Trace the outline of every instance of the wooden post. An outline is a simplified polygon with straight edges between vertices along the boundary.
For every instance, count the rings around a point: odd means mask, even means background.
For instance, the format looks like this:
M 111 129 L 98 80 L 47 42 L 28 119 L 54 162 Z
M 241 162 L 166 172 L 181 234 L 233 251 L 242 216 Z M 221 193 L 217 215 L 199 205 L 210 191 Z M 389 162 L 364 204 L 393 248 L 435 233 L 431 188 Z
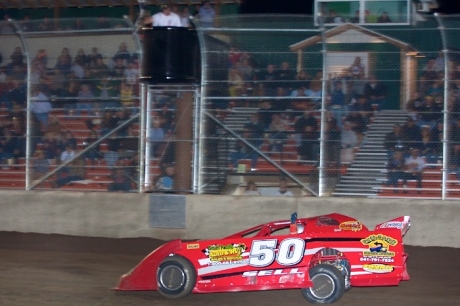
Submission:
M 177 121 L 176 130 L 175 157 L 176 162 L 175 171 L 175 184 L 174 189 L 180 191 L 177 193 L 186 194 L 193 188 L 191 187 L 192 179 L 191 163 L 192 157 L 192 131 L 193 103 L 194 95 L 192 91 L 180 92 L 182 96 L 177 100 L 176 111 L 176 117 Z

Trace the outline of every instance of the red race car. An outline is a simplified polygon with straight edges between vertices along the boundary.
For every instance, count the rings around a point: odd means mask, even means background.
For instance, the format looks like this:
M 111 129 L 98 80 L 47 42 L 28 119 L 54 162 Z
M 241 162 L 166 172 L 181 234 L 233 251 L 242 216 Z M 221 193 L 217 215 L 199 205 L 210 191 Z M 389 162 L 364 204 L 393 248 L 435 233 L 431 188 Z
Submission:
M 406 264 L 408 256 L 405 252 L 402 238 L 410 228 L 410 216 L 403 216 L 377 225 L 374 230 L 370 230 L 356 219 L 337 213 L 307 218 L 299 218 L 295 212 L 289 220 L 277 221 L 259 225 L 220 239 L 189 241 L 173 240 L 154 250 L 133 269 L 120 278 L 115 290 L 156 290 L 162 295 L 168 298 L 180 298 L 192 293 L 230 292 L 300 288 L 305 299 L 313 303 L 332 303 L 340 299 L 344 293 L 353 286 L 389 286 L 398 285 L 401 280 L 409 280 Z

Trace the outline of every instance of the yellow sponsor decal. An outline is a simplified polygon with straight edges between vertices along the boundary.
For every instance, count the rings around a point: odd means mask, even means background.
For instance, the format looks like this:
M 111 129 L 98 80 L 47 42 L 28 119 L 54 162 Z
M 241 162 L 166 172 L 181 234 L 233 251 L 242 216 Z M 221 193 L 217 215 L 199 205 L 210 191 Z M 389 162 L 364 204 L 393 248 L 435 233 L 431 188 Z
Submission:
M 188 250 L 193 249 L 199 249 L 200 245 L 199 247 L 199 244 L 187 244 L 187 249 L 190 249 Z
M 345 221 L 347 222 L 342 222 L 339 226 L 339 228 L 343 230 L 358 231 L 362 230 L 362 223 L 358 221 Z
M 391 237 L 385 235 L 379 234 L 374 234 L 376 235 L 371 235 L 366 238 L 361 239 L 362 244 L 369 246 L 369 250 L 363 252 L 363 255 L 367 257 L 395 257 L 395 252 L 390 251 L 390 247 L 396 246 L 399 242 L 397 240 Z
M 208 247 L 206 251 L 206 255 L 208 255 L 211 262 L 237 261 L 242 260 L 242 254 L 246 248 L 245 244 L 230 244 L 226 245 L 213 245 Z
M 378 264 L 364 264 L 363 266 L 363 270 L 373 273 L 389 273 L 393 271 L 394 270 L 394 266 L 390 265 Z

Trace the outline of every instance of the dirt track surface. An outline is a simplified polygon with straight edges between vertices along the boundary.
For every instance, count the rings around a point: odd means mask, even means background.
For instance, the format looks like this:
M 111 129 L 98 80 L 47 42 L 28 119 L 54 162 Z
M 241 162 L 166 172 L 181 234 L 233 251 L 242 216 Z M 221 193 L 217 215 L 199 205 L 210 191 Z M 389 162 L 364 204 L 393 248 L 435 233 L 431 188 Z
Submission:
M 284 306 L 309 304 L 301 295 L 300 290 L 292 290 L 215 294 L 193 294 L 181 300 L 167 300 L 155 292 L 114 292 L 109 289 L 116 284 L 119 277 L 131 269 L 146 255 L 164 242 L 148 238 L 134 239 L 114 239 L 0 232 L 0 306 L 23 305 L 45 306 L 54 305 L 178 305 L 182 306 L 199 305 L 237 306 L 244 305 Z M 411 280 L 395 287 L 355 288 L 345 294 L 341 300 L 333 305 L 373 306 L 372 305 L 404 306 L 408 305 L 453 306 L 460 305 L 460 249 L 438 248 L 405 247 L 410 256 L 408 266 Z

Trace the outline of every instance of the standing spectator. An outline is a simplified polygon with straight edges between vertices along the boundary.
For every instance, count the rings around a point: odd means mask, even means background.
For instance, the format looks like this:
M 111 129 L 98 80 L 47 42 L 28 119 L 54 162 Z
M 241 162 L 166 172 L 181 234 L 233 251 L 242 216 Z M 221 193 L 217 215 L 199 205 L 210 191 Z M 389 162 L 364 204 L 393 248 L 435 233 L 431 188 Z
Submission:
M 412 148 L 410 152 L 410 157 L 406 158 L 405 162 L 406 166 L 406 171 L 408 174 L 407 179 L 415 179 L 417 183 L 416 184 L 417 188 L 422 188 L 422 173 L 425 167 L 426 167 L 426 163 L 424 159 L 420 156 L 419 155 L 419 150 L 416 148 Z M 418 194 L 422 191 L 418 190 Z
M 293 195 L 291 191 L 287 189 L 287 181 L 285 178 L 281 178 L 279 182 L 279 188 L 275 193 L 274 195 L 277 196 L 285 196 L 292 197 Z
M 33 97 L 31 105 L 31 109 L 35 116 L 41 123 L 43 128 L 46 128 L 48 121 L 49 112 L 50 112 L 52 108 L 51 103 L 49 99 L 40 89 L 40 88 L 37 87 L 33 89 Z
M 259 191 L 258 192 L 257 187 L 254 181 L 249 181 L 245 189 L 244 195 L 257 196 L 261 195 Z
M 388 186 L 392 185 L 396 188 L 400 179 L 404 180 L 404 185 L 405 183 L 406 174 L 405 172 L 406 168 L 404 156 L 402 151 L 397 150 L 393 152 L 393 155 L 389 161 L 387 167 L 387 180 L 386 185 Z M 395 189 L 394 192 L 396 193 L 399 191 Z
M 386 98 L 387 94 L 387 89 L 385 85 L 380 81 L 379 82 L 375 76 L 376 75 L 370 75 L 368 83 L 365 84 L 364 89 L 364 95 L 366 99 L 368 99 L 371 105 L 374 104 L 378 105 L 379 110 L 381 110 L 385 109 Z
M 341 136 L 341 162 L 351 162 L 354 158 L 355 148 L 357 147 L 358 143 L 358 138 L 356 134 L 352 129 L 352 126 L 350 122 L 346 121 L 347 122 L 344 122 L 342 131 Z
M 325 134 L 326 142 L 326 159 L 330 166 L 336 167 L 340 165 L 341 140 L 341 131 L 336 122 L 335 118 L 330 118 L 327 122 L 327 129 Z
M 348 108 L 345 102 L 345 95 L 342 89 L 342 82 L 340 81 L 335 81 L 334 86 L 334 88 L 331 94 L 330 107 L 330 111 L 333 115 L 335 118 L 337 123 L 340 128 L 342 127 L 343 118 L 347 116 L 348 114 Z
M 404 145 L 403 147 L 404 142 L 402 134 L 402 129 L 400 125 L 396 123 L 393 127 L 393 131 L 386 134 L 385 137 L 383 145 L 387 152 L 387 155 L 388 159 L 393 158 L 395 151 L 400 150 L 404 150 Z
M 349 66 L 349 71 L 350 71 L 353 78 L 356 79 L 363 79 L 365 75 L 365 67 L 362 63 L 361 57 L 355 57 L 354 61 L 350 67 Z
M 215 17 L 215 13 L 214 9 L 210 6 L 210 1 L 204 1 L 202 6 L 200 7 L 198 15 L 199 15 L 199 19 L 200 23 L 199 24 L 203 27 L 213 27 L 214 17 Z
M 179 27 L 181 26 L 181 22 L 180 18 L 176 13 L 172 12 L 171 7 L 169 4 L 164 4 L 160 6 L 161 12 L 159 12 L 153 15 L 152 20 L 153 18 L 153 26 L 155 27 L 159 26 L 163 27 L 170 26 L 175 27 Z
M 416 125 L 414 120 L 412 117 L 408 116 L 405 123 L 402 128 L 402 135 L 404 147 L 409 149 L 415 147 L 420 143 L 422 138 L 421 131 L 420 127 Z
M 153 122 L 153 126 L 150 130 L 150 136 L 149 141 L 151 144 L 151 157 L 155 158 L 161 155 L 160 153 L 160 149 L 164 141 L 165 134 L 163 130 L 160 126 L 160 121 L 154 119 Z

